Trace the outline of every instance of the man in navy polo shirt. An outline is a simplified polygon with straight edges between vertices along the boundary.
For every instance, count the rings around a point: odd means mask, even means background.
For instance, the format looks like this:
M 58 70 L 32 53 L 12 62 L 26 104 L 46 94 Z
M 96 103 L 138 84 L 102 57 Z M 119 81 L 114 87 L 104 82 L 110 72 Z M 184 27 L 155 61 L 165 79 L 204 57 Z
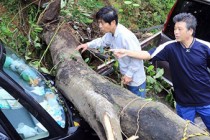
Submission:
M 199 114 L 209 131 L 210 129 L 210 74 L 208 70 L 208 62 L 210 59 L 210 43 L 194 38 L 197 23 L 196 19 L 192 14 L 188 13 L 181 13 L 172 18 L 175 24 L 174 29 L 174 33 L 176 40 L 167 42 L 161 45 L 156 49 L 150 50 L 149 52 L 145 51 L 136 52 L 122 49 L 113 50 L 115 55 L 118 57 L 128 56 L 136 58 L 143 59 L 147 60 L 152 59 L 152 61 L 167 61 L 169 64 L 172 78 L 172 82 L 174 87 L 174 98 L 177 104 L 176 107 L 177 114 L 184 119 L 194 122 L 194 120 L 196 113 Z

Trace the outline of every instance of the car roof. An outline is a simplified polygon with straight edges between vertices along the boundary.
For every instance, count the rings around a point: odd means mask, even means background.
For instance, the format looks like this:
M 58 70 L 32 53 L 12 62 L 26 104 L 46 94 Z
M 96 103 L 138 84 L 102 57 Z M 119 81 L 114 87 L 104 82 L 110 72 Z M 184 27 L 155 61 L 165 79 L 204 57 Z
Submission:
M 210 5 L 210 0 L 193 0 L 196 1 L 200 2 L 209 3 Z
M 205 1 L 210 2 L 210 0 L 197 0 L 200 1 Z

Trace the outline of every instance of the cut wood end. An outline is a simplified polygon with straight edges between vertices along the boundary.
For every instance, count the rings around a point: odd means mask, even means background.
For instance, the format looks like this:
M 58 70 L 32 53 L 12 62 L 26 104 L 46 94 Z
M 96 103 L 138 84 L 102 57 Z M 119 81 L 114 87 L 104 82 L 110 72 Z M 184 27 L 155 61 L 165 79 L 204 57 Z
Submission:
M 135 140 L 139 138 L 139 136 L 130 136 L 132 137 L 125 139 L 128 140 Z
M 104 123 L 107 134 L 107 139 L 110 140 L 114 140 L 114 136 L 113 131 L 111 125 L 111 123 L 109 117 L 107 113 L 105 113 L 104 118 Z

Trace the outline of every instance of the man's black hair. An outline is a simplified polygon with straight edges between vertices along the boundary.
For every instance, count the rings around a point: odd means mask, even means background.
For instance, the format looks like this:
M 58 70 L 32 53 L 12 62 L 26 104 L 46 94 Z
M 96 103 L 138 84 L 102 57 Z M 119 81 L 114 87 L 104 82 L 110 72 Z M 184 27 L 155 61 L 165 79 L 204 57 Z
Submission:
M 116 22 L 116 26 L 118 23 L 118 16 L 117 12 L 113 7 L 109 6 L 106 6 L 102 8 L 96 13 L 96 19 L 98 20 L 102 20 L 110 24 L 111 24 L 111 23 L 114 19 Z
M 188 30 L 192 29 L 193 31 L 193 37 L 195 34 L 197 23 L 197 21 L 195 17 L 190 13 L 180 13 L 176 15 L 173 19 L 174 23 L 179 22 L 185 22 Z

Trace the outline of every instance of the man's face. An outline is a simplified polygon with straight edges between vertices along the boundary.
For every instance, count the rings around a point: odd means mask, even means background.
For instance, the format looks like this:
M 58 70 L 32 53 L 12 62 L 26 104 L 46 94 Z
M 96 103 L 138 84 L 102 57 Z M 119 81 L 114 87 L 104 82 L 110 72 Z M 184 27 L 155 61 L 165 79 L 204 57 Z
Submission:
M 103 20 L 98 20 L 99 27 L 102 32 L 105 33 L 112 32 L 115 25 L 113 20 L 110 25 L 109 23 L 108 23 Z
M 191 37 L 192 37 L 193 31 L 192 29 L 188 30 L 185 22 L 176 22 L 175 25 L 174 29 L 174 33 L 176 41 L 181 42 L 183 42 L 187 40 Z

